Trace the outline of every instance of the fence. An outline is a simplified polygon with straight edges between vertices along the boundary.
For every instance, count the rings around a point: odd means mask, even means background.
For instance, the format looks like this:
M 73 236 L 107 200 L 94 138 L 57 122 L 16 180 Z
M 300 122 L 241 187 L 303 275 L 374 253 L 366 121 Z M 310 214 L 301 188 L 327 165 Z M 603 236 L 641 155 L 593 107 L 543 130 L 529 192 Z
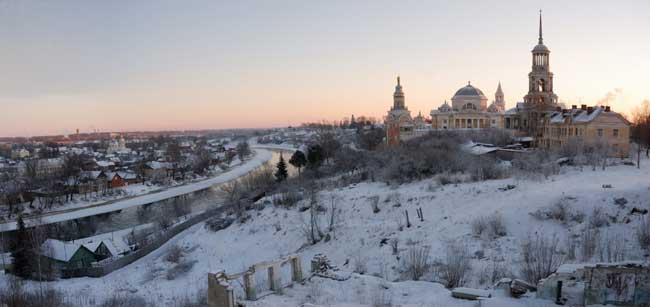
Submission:
M 64 269 L 61 273 L 61 278 L 90 277 L 101 277 L 132 263 L 157 249 L 176 235 L 192 226 L 218 214 L 222 212 L 226 209 L 223 207 L 206 211 L 172 227 L 166 230 L 146 246 L 140 248 L 134 252 L 112 261 L 92 267 L 73 269 Z

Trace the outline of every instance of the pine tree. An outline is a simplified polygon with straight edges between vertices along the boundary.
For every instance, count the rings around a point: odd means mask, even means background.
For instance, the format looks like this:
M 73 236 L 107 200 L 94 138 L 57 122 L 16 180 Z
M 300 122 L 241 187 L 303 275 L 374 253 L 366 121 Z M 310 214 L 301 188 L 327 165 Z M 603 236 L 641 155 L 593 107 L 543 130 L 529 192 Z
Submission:
M 31 260 L 30 239 L 29 234 L 25 226 L 22 216 L 19 216 L 17 220 L 17 241 L 15 247 L 12 252 L 13 262 L 13 270 L 14 274 L 21 277 L 26 278 L 30 277 L 32 271 L 31 264 L 30 265 Z
M 292 156 L 289 161 L 289 163 L 298 169 L 299 174 L 300 176 L 301 168 L 306 165 L 307 161 L 305 154 L 301 151 L 297 150 Z
M 277 164 L 277 169 L 275 175 L 276 180 L 277 182 L 281 182 L 287 179 L 288 175 L 286 164 L 283 158 L 282 154 L 281 153 L 279 161 Z

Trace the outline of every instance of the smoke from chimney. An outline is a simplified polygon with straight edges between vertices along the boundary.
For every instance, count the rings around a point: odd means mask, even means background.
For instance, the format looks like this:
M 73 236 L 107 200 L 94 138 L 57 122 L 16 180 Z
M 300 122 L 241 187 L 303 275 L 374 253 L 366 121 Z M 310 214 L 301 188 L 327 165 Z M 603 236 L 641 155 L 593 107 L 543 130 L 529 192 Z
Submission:
M 604 97 L 599 100 L 598 101 L 596 105 L 601 105 L 608 106 L 616 102 L 618 97 L 622 96 L 623 90 L 622 88 L 615 88 L 615 89 L 606 93 L 605 97 Z

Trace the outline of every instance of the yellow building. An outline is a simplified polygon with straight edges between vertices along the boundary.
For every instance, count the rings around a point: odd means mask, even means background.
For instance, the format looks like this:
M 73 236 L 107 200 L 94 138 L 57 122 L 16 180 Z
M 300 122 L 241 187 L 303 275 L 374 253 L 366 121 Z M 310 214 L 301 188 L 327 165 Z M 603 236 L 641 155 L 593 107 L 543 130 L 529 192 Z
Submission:
M 599 148 L 604 151 L 610 157 L 628 157 L 629 153 L 630 122 L 618 113 L 611 111 L 609 106 L 588 107 L 584 104 L 579 108 L 575 105 L 570 109 L 558 109 L 552 113 L 544 128 L 543 138 L 541 140 L 540 145 L 550 149 L 556 149 L 571 142 L 587 147 Z

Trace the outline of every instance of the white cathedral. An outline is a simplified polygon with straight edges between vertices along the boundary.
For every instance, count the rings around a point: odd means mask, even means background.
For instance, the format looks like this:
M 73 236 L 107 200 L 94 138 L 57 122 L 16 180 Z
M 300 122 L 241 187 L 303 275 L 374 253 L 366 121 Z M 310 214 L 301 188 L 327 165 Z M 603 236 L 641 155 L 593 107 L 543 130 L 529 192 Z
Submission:
M 393 106 L 388 112 L 386 119 L 386 140 L 388 145 L 394 145 L 417 136 L 425 134 L 431 130 L 484 129 L 493 128 L 510 129 L 522 135 L 541 137 L 541 129 L 548 115 L 558 107 L 557 97 L 553 91 L 553 74 L 550 70 L 549 57 L 550 50 L 543 44 L 542 33 L 542 21 L 540 12 L 538 44 L 532 49 L 532 69 L 529 75 L 529 92 L 524 98 L 524 102 L 518 102 L 515 108 L 506 111 L 504 95 L 500 81 L 497 87 L 493 100 L 488 106 L 488 99 L 480 88 L 472 86 L 471 82 L 457 90 L 451 99 L 451 105 L 446 101 L 439 107 L 430 112 L 431 122 L 428 126 L 421 115 L 413 119 L 405 104 L 404 92 L 399 78 L 393 97 L 394 101 Z

